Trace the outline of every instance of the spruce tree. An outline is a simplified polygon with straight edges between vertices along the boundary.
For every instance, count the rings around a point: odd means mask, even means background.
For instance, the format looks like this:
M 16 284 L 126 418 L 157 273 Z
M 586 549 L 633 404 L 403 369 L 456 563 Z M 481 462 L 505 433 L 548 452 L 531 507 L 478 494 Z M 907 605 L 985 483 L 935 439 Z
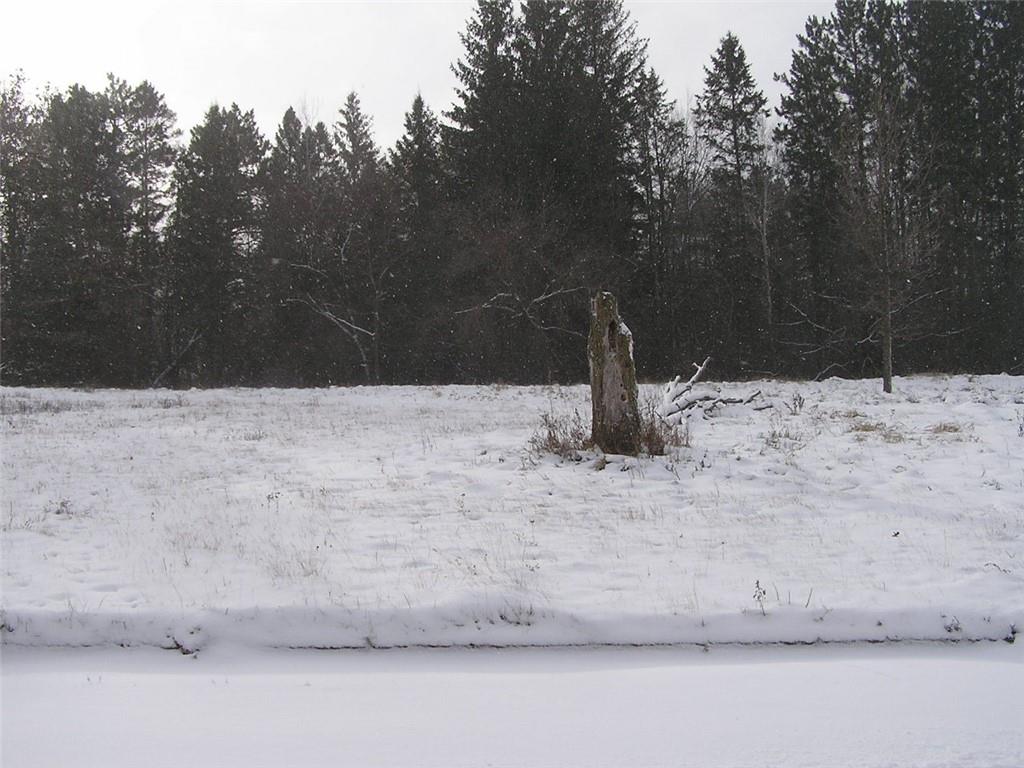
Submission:
M 786 341 L 799 350 L 798 360 L 810 359 L 812 373 L 823 373 L 844 362 L 835 344 L 839 317 L 834 300 L 838 290 L 836 256 L 839 243 L 836 214 L 839 204 L 839 180 L 842 170 L 838 157 L 843 108 L 838 91 L 836 45 L 830 20 L 810 17 L 798 42 L 788 73 L 779 77 L 787 91 L 782 94 L 776 137 L 781 144 L 789 192 L 788 209 L 795 223 L 798 240 L 790 245 L 789 257 L 794 266 L 792 279 L 798 284 L 790 286 L 794 326 L 804 332 Z
M 978 121 L 981 133 L 978 163 L 981 178 L 981 229 L 985 234 L 985 283 L 982 313 L 977 314 L 986 331 L 992 370 L 1024 371 L 1024 242 L 1024 49 L 1024 3 L 984 2 L 977 7 L 981 26 Z
M 175 142 L 180 133 L 175 126 L 176 117 L 166 104 L 163 96 L 147 80 L 134 87 L 110 74 L 106 94 L 116 135 L 120 169 L 126 184 L 126 232 L 128 243 L 125 266 L 127 282 L 132 290 L 125 295 L 127 322 L 134 328 L 131 365 L 136 383 L 152 383 L 167 352 L 166 305 L 167 278 L 161 235 L 171 201 L 170 179 L 177 150 Z
M 392 320 L 392 362 L 404 382 L 442 381 L 450 373 L 449 358 L 452 354 L 452 300 L 449 282 L 450 212 L 447 195 L 447 176 L 441 155 L 439 122 L 418 93 L 404 119 L 405 131 L 389 154 L 388 171 L 395 191 L 396 247 L 402 254 L 395 276 L 395 308 Z
M 35 293 L 43 284 L 32 285 L 33 267 L 30 245 L 33 228 L 41 224 L 32 213 L 38 182 L 37 167 L 32 158 L 32 150 L 38 117 L 24 94 L 24 74 L 17 72 L 0 85 L 0 289 L 3 301 L 3 310 L 0 314 L 0 334 L 4 358 L 0 373 L 0 380 L 14 383 L 39 381 L 38 374 L 33 376 L 31 369 L 40 353 L 35 346 L 43 340 L 38 337 L 38 325 L 31 319 L 40 297 Z
M 266 322 L 272 324 L 273 362 L 263 371 L 266 380 L 285 383 L 326 384 L 348 380 L 337 359 L 336 346 L 322 332 L 322 324 L 308 308 L 309 301 L 323 289 L 324 277 L 335 262 L 335 251 L 339 216 L 341 212 L 336 149 L 324 124 L 305 126 L 290 107 L 283 116 L 268 157 L 264 179 L 266 204 L 261 241 L 261 260 L 266 278 L 263 287 Z
M 579 226 L 591 236 L 587 248 L 602 253 L 594 269 L 604 273 L 611 268 L 622 274 L 618 260 L 630 250 L 634 209 L 638 205 L 637 189 L 636 126 L 639 119 L 639 94 L 646 67 L 646 41 L 636 35 L 636 28 L 621 0 L 573 0 L 570 5 L 572 46 L 575 62 L 571 122 L 574 171 L 578 184 L 574 202 L 580 206 Z
M 65 92 L 48 96 L 33 151 L 38 159 L 38 186 L 31 213 L 34 224 L 30 243 L 29 290 L 39 311 L 33 313 L 34 334 L 39 346 L 32 352 L 39 379 L 56 383 L 132 383 L 124 353 L 132 348 L 134 326 L 125 313 L 125 296 L 130 289 L 127 255 L 128 190 L 107 98 L 76 84 Z
M 637 237 L 632 272 L 629 276 L 629 293 L 622 297 L 645 309 L 635 329 L 641 337 L 658 339 L 659 343 L 638 349 L 638 364 L 645 370 L 668 373 L 676 367 L 676 360 L 688 353 L 682 347 L 692 324 L 691 311 L 701 311 L 695 305 L 697 297 L 685 271 L 684 255 L 679 246 L 684 229 L 680 204 L 685 205 L 689 143 L 686 122 L 676 114 L 675 103 L 668 99 L 663 83 L 653 69 L 648 69 L 641 78 L 637 89 L 638 111 L 633 131 L 636 143 L 636 175 L 640 196 L 635 218 Z
M 456 182 L 462 194 L 475 196 L 481 203 L 492 197 L 500 199 L 514 180 L 518 140 L 515 105 L 518 98 L 514 44 L 517 28 L 511 0 L 478 0 L 474 13 L 460 37 L 464 50 L 463 56 L 451 67 L 457 79 L 456 102 L 447 116 L 453 125 L 446 131 L 445 142 L 451 159 Z
M 758 248 L 748 209 L 753 188 L 753 175 L 763 157 L 762 127 L 765 116 L 766 99 L 754 82 L 744 51 L 737 38 L 730 33 L 724 37 L 705 71 L 704 89 L 698 97 L 695 116 L 701 137 L 707 144 L 711 154 L 715 208 L 715 260 L 725 301 L 716 323 L 721 330 L 723 348 L 718 350 L 720 359 L 734 370 L 753 367 L 764 362 L 763 352 L 765 345 L 757 342 L 771 334 L 767 308 L 763 299 L 765 293 Z
M 338 261 L 333 290 L 329 298 L 334 325 L 354 346 L 359 358 L 359 364 L 368 382 L 379 383 L 390 374 L 386 343 L 390 316 L 394 309 L 396 276 L 403 257 L 394 246 L 395 237 L 393 195 L 379 151 L 372 135 L 372 120 L 363 112 L 357 93 L 349 94 L 340 112 L 335 134 L 338 149 L 342 211 L 336 244 Z
M 234 104 L 229 108 L 211 106 L 201 124 L 192 130 L 189 145 L 179 157 L 174 172 L 176 199 L 171 225 L 171 256 L 168 305 L 171 342 L 164 377 L 175 375 L 178 382 L 217 386 L 251 381 L 259 375 L 266 353 L 254 306 L 259 305 L 259 220 L 261 208 L 261 174 L 267 145 L 256 127 L 253 111 L 243 112 Z

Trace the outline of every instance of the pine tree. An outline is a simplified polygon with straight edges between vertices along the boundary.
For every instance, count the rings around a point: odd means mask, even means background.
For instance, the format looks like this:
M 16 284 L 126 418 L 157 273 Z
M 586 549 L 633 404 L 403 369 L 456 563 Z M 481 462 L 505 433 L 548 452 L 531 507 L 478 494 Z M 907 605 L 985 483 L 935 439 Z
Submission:
M 452 354 L 452 301 L 449 282 L 450 212 L 446 191 L 448 184 L 446 171 L 441 156 L 439 122 L 418 93 L 404 119 L 405 132 L 389 155 L 388 172 L 395 190 L 397 243 L 395 247 L 403 253 L 395 272 L 395 315 L 392 320 L 393 340 L 391 355 L 396 371 L 401 373 L 403 381 L 442 381 L 449 373 L 449 358 Z
M 587 249 L 606 251 L 595 268 L 602 273 L 620 265 L 615 262 L 630 250 L 633 228 L 633 214 L 638 203 L 637 188 L 636 126 L 640 118 L 640 92 L 646 67 L 646 41 L 637 36 L 635 26 L 621 0 L 572 0 L 570 5 L 572 46 L 575 63 L 571 128 L 573 138 L 575 177 L 578 181 L 574 204 L 580 206 L 579 227 L 590 235 Z
M 337 243 L 339 259 L 331 312 L 334 324 L 356 348 L 367 382 L 380 383 L 388 366 L 386 340 L 390 315 L 393 310 L 396 273 L 402 257 L 393 244 L 395 235 L 393 197 L 378 149 L 372 137 L 372 121 L 362 110 L 358 96 L 353 91 L 347 98 L 336 127 L 336 141 L 340 162 L 340 185 L 343 202 L 342 225 Z
M 32 352 L 40 380 L 58 383 L 131 383 L 128 361 L 122 356 L 133 345 L 131 318 L 124 317 L 125 295 L 131 290 L 127 265 L 127 182 L 123 175 L 117 135 L 113 128 L 108 99 L 75 84 L 65 93 L 51 94 L 46 100 L 33 152 L 38 159 L 38 188 L 33 202 L 28 291 L 38 310 L 32 313 L 35 339 L 40 343 Z
M 264 373 L 267 380 L 321 385 L 345 380 L 332 344 L 326 342 L 317 318 L 308 309 L 308 304 L 321 289 L 326 271 L 335 263 L 335 246 L 341 206 L 336 149 L 324 124 L 305 127 L 290 107 L 283 117 L 268 159 L 264 179 L 266 205 L 261 242 L 261 258 L 266 279 L 263 289 L 267 322 L 273 324 L 273 362 Z
M 30 105 L 26 103 L 24 91 L 24 74 L 16 71 L 8 81 L 0 82 L 0 244 L 2 259 L 5 266 L 10 264 L 11 259 L 20 260 L 25 253 L 25 240 L 31 222 L 28 216 L 31 194 L 31 164 L 30 149 L 34 119 Z
M 4 381 L 33 383 L 30 369 L 38 353 L 34 350 L 37 325 L 32 320 L 34 293 L 31 281 L 33 264 L 30 254 L 31 231 L 38 223 L 32 213 L 33 201 L 38 180 L 32 150 L 38 119 L 24 94 L 24 74 L 17 72 L 0 85 L 0 291 L 3 301 L 3 309 L 0 316 L 3 358 L 0 375 Z
M 1024 368 L 1024 268 L 1024 51 L 1020 42 L 1024 35 L 1024 5 L 1017 3 L 984 2 L 978 5 L 979 20 L 982 27 L 980 53 L 978 123 L 981 132 L 978 162 L 982 188 L 981 219 L 980 228 L 985 238 L 983 318 L 992 369 L 1019 372 Z
M 639 204 L 637 148 L 638 92 L 645 65 L 645 43 L 636 37 L 634 26 L 619 0 L 595 2 L 526 2 L 517 18 L 508 2 L 480 2 L 463 38 L 467 53 L 454 68 L 461 84 L 446 144 L 452 156 L 462 239 L 453 263 L 456 286 L 474 311 L 466 315 L 464 347 L 486 348 L 485 357 L 462 363 L 468 373 L 497 366 L 503 376 L 516 381 L 540 358 L 551 376 L 579 377 L 586 368 L 583 356 L 574 353 L 574 329 L 587 327 L 585 293 L 594 287 L 625 288 L 634 241 L 634 215 Z
M 630 293 L 627 297 L 646 310 L 635 330 L 645 338 L 658 339 L 658 344 L 645 345 L 637 362 L 644 370 L 668 373 L 676 367 L 678 359 L 687 353 L 680 345 L 689 334 L 691 322 L 688 310 L 694 309 L 695 296 L 685 270 L 684 255 L 679 247 L 683 231 L 680 203 L 685 204 L 689 143 L 686 122 L 675 114 L 675 103 L 668 99 L 663 83 L 653 69 L 648 69 L 641 78 L 637 91 L 638 109 L 635 127 L 637 180 L 641 200 L 636 212 L 637 246 L 633 259 L 634 271 L 629 280 Z
M 940 247 L 937 253 L 935 320 L 941 334 L 926 346 L 930 359 L 922 358 L 923 364 L 946 368 L 966 364 L 976 369 L 986 348 L 974 314 L 978 309 L 984 235 L 977 228 L 981 194 L 977 170 L 980 126 L 977 119 L 979 81 L 978 64 L 981 27 L 972 3 L 929 3 L 915 2 L 907 4 L 909 97 L 914 105 L 914 145 L 917 153 L 928 155 L 932 173 L 923 181 Z
M 712 59 L 711 66 L 705 68 L 704 89 L 698 98 L 696 114 L 698 125 L 704 138 L 712 149 L 714 162 L 729 174 L 734 193 L 739 194 L 748 178 L 763 147 L 758 124 L 767 115 L 765 111 L 766 99 L 754 82 L 745 53 L 737 38 L 729 32 L 722 40 Z
M 811 16 L 802 35 L 798 36 L 798 48 L 794 51 L 789 72 L 779 77 L 788 92 L 783 93 L 779 113 L 782 120 L 776 130 L 776 138 L 781 144 L 790 194 L 788 210 L 794 219 L 799 240 L 790 247 L 790 258 L 797 266 L 792 279 L 804 284 L 791 287 L 796 326 L 805 332 L 799 337 L 787 341 L 800 349 L 800 358 L 811 358 L 814 373 L 827 372 L 844 361 L 835 347 L 839 317 L 833 300 L 839 290 L 835 260 L 840 238 L 836 225 L 836 212 L 839 206 L 839 183 L 842 167 L 838 161 L 839 137 L 843 113 L 837 77 L 836 45 L 831 21 Z
M 518 139 L 515 104 L 518 96 L 513 45 L 517 29 L 511 0 L 479 0 L 474 13 L 461 37 L 465 55 L 451 67 L 457 79 L 456 102 L 447 116 L 453 124 L 446 132 L 445 143 L 452 162 L 455 179 L 461 194 L 475 196 L 481 203 L 491 197 L 501 198 L 514 181 Z
M 400 212 L 405 223 L 405 237 L 410 240 L 418 240 L 418 233 L 428 228 L 444 197 L 445 172 L 441 156 L 439 123 L 433 112 L 425 103 L 421 95 L 417 94 L 404 120 L 405 133 L 399 139 L 389 158 L 389 169 L 396 183 Z
M 865 5 L 837 4 L 836 29 L 842 28 L 847 39 L 857 41 L 857 67 L 839 57 L 839 89 L 852 99 L 841 129 L 843 166 L 841 220 L 843 240 L 848 249 L 843 280 L 850 286 L 848 310 L 853 318 L 862 317 L 859 347 L 866 341 L 878 346 L 884 392 L 891 392 L 897 343 L 933 337 L 935 330 L 934 310 L 927 303 L 934 298 L 936 246 L 934 227 L 930 225 L 925 181 L 933 175 L 934 160 L 915 149 L 912 129 L 921 107 L 910 99 L 907 59 L 909 53 L 906 8 L 880 0 L 872 0 Z M 851 11 L 844 20 L 838 12 L 846 7 Z
M 516 114 L 519 135 L 516 190 L 524 208 L 536 212 L 540 220 L 553 219 L 568 225 L 574 172 L 569 151 L 574 145 L 570 124 L 575 86 L 570 36 L 570 13 L 566 2 L 534 0 L 522 4 L 522 19 L 518 25 L 514 43 L 517 67 L 516 90 L 517 95 Z
M 110 74 L 105 96 L 109 104 L 119 160 L 119 171 L 125 183 L 127 217 L 125 221 L 128 250 L 125 256 L 125 277 L 130 289 L 125 295 L 126 322 L 134 329 L 131 347 L 133 379 L 136 383 L 150 383 L 159 372 L 160 362 L 166 356 L 167 333 L 164 300 L 167 290 L 161 235 L 171 201 L 170 178 L 177 152 L 175 141 L 180 133 L 175 126 L 175 114 L 167 106 L 163 96 L 145 81 L 134 87 Z
M 347 184 L 354 187 L 378 174 L 381 169 L 381 158 L 372 136 L 371 120 L 362 110 L 359 98 L 355 91 L 347 95 L 345 104 L 340 111 L 340 119 L 336 127 L 336 140 L 339 150 L 342 172 Z
M 169 305 L 172 338 L 169 363 L 162 375 L 177 373 L 178 381 L 212 385 L 234 384 L 254 380 L 263 364 L 265 352 L 254 308 L 258 303 L 258 262 L 261 201 L 260 177 L 266 150 L 265 142 L 257 129 L 253 112 L 242 112 L 235 103 L 228 109 L 212 105 L 201 124 L 192 130 L 190 143 L 177 162 L 174 173 L 176 203 L 171 225 L 171 267 Z
M 725 348 L 718 356 L 726 365 L 748 367 L 764 361 L 762 353 L 755 354 L 759 338 L 771 337 L 770 317 L 764 297 L 771 289 L 763 280 L 758 248 L 749 213 L 753 176 L 764 156 L 762 133 L 766 99 L 754 82 L 744 51 L 737 38 L 730 33 L 724 37 L 705 71 L 705 88 L 698 97 L 695 116 L 699 133 L 710 149 L 716 202 L 715 225 L 717 269 L 727 299 L 724 316 L 720 320 Z
M 131 89 L 123 103 L 117 106 L 121 113 L 124 155 L 131 196 L 130 214 L 131 236 L 134 252 L 141 263 L 149 265 L 156 257 L 160 232 L 170 207 L 170 178 L 177 152 L 175 142 L 181 132 L 175 126 L 176 116 L 166 103 L 164 97 L 146 80 Z

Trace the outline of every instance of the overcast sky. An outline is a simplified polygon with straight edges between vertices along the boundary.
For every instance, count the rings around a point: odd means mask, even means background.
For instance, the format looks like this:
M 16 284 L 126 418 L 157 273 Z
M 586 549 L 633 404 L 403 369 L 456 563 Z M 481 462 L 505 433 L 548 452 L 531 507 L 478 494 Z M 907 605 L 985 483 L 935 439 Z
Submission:
M 348 91 L 358 90 L 365 110 L 374 117 L 378 142 L 389 147 L 402 133 L 402 118 L 417 90 L 437 113 L 448 108 L 453 98 L 455 81 L 449 66 L 462 54 L 458 36 L 473 8 L 472 2 L 236 2 L 227 3 L 135 2 L 130 4 L 86 1 L 63 3 L 18 0 L 3 7 L 5 33 L 0 51 L 0 79 L 21 68 L 32 90 L 48 82 L 60 89 L 75 82 L 100 90 L 109 71 L 133 83 L 148 78 L 166 97 L 186 134 L 213 101 L 255 110 L 260 126 L 270 139 L 286 108 L 293 105 L 301 116 L 332 122 Z M 809 14 L 828 15 L 833 3 L 814 0 L 723 2 L 627 2 L 640 36 L 649 39 L 649 59 L 681 106 L 701 89 L 704 68 L 722 36 L 731 29 L 744 45 L 758 83 L 775 105 L 780 90 L 771 75 L 787 70 L 796 38 Z

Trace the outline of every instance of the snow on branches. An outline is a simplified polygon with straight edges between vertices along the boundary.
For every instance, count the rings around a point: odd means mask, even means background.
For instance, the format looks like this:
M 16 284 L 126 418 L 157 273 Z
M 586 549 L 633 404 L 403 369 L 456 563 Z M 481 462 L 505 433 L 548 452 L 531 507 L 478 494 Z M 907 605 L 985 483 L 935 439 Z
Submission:
M 695 373 L 685 382 L 681 382 L 681 376 L 677 376 L 665 385 L 657 412 L 664 422 L 672 426 L 677 425 L 686 417 L 688 411 L 697 408 L 707 417 L 720 407 L 728 404 L 750 404 L 762 394 L 759 389 L 745 398 L 731 397 L 723 397 L 709 394 L 699 395 L 692 395 L 693 387 L 704 374 L 711 360 L 708 356 L 700 365 L 694 363 Z M 770 403 L 755 406 L 755 410 L 762 410 L 773 407 Z

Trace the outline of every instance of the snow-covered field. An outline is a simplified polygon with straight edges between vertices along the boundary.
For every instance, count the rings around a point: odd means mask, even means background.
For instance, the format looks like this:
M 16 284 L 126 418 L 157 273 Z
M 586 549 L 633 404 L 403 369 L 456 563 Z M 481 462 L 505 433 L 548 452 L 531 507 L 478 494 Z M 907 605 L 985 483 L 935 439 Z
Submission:
M 689 444 L 668 457 L 569 462 L 531 454 L 526 445 L 544 413 L 590 415 L 585 387 L 453 387 L 121 392 L 2 389 L 2 633 L 6 646 L 115 644 L 210 649 L 221 643 L 257 647 L 311 647 L 792 642 L 903 639 L 1005 639 L 1024 620 L 1024 380 L 1007 376 L 897 378 L 895 395 L 883 396 L 877 381 L 773 382 L 697 385 L 739 396 L 759 388 L 774 408 L 762 411 L 736 406 L 689 422 Z

